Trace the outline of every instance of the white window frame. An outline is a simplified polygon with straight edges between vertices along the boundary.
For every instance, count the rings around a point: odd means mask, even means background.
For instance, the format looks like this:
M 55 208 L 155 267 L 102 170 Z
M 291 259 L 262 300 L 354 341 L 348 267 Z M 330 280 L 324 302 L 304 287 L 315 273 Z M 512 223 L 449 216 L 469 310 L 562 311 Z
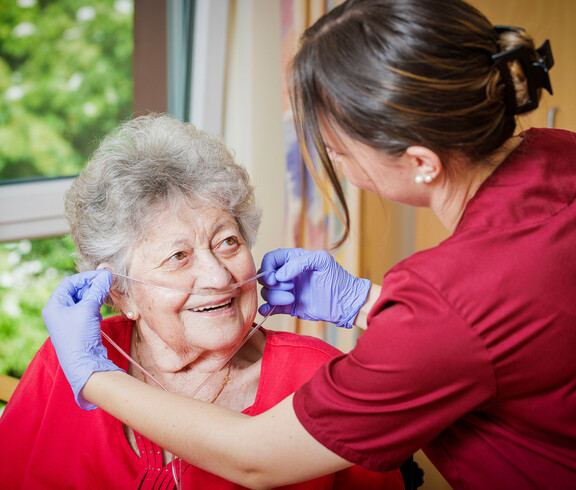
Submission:
M 33 239 L 61 235 L 70 231 L 64 216 L 64 194 L 71 184 L 73 177 L 52 179 L 30 182 L 0 185 L 0 242 L 13 241 L 26 238 Z

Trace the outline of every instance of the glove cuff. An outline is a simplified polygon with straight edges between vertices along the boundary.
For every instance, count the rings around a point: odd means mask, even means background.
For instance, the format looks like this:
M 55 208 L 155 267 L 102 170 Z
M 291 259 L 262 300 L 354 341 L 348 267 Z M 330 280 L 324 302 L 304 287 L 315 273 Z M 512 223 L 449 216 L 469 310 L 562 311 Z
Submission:
M 357 293 L 353 301 L 348 306 L 348 315 L 341 320 L 337 325 L 339 327 L 349 329 L 353 328 L 353 323 L 363 305 L 364 305 L 367 299 L 369 291 L 371 287 L 371 281 L 367 279 L 357 279 L 356 288 Z
M 72 387 L 76 403 L 84 410 L 92 410 L 98 407 L 94 404 L 84 399 L 80 393 L 90 377 L 95 372 L 115 371 L 117 370 L 125 372 L 124 370 L 116 366 L 113 362 L 106 359 L 98 359 L 90 358 L 90 368 L 87 367 L 87 363 L 83 364 L 84 375 L 78 376 Z
M 92 410 L 98 407 L 83 398 L 80 393 L 90 377 L 95 372 L 113 371 L 117 370 L 124 371 L 107 358 L 107 349 L 102 345 L 100 337 L 92 343 L 84 346 L 84 351 L 80 352 L 76 352 L 72 362 L 68 363 L 61 363 L 64 369 L 64 373 L 66 376 L 72 389 L 76 403 L 84 410 Z

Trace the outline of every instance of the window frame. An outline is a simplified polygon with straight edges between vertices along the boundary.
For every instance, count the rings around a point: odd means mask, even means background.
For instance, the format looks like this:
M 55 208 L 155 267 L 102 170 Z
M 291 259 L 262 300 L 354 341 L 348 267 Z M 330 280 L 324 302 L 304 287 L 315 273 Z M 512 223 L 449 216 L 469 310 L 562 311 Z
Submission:
M 64 210 L 64 195 L 71 184 L 73 177 L 58 178 L 10 184 L 2 184 L 0 188 L 0 242 L 12 241 L 26 238 L 30 239 L 61 235 L 66 233 L 70 230 L 63 216 Z

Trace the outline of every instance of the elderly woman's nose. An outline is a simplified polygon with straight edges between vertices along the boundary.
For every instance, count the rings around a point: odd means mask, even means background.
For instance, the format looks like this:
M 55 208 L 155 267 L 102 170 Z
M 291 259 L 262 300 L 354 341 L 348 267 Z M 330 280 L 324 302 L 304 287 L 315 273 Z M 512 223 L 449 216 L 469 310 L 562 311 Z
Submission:
M 232 276 L 227 268 L 215 255 L 208 251 L 203 251 L 203 253 L 198 253 L 196 259 L 196 273 L 197 271 L 196 287 L 211 287 L 213 288 L 224 287 L 228 285 Z

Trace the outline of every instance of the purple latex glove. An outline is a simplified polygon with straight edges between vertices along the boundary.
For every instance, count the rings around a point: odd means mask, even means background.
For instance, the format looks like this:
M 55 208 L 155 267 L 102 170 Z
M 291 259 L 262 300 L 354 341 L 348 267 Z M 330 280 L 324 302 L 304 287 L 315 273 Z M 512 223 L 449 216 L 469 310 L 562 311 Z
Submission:
M 93 372 L 121 370 L 107 358 L 107 352 L 102 343 L 100 324 L 102 319 L 100 308 L 107 297 L 112 283 L 112 275 L 107 269 L 80 273 L 66 278 L 57 286 L 43 310 L 42 315 L 63 371 L 73 391 L 76 401 L 81 408 L 89 410 L 97 407 L 81 397 L 80 392 Z
M 279 249 L 268 253 L 263 257 L 261 271 L 274 270 L 275 272 L 262 276 L 259 280 L 263 287 L 261 293 L 267 302 L 259 307 L 260 315 L 266 315 L 275 306 L 274 314 L 279 313 L 289 314 L 305 320 L 334 322 L 338 327 L 351 328 L 356 317 L 367 298 L 371 285 L 369 280 L 355 277 L 342 268 L 334 258 L 326 251 L 318 251 L 314 252 L 302 249 Z

